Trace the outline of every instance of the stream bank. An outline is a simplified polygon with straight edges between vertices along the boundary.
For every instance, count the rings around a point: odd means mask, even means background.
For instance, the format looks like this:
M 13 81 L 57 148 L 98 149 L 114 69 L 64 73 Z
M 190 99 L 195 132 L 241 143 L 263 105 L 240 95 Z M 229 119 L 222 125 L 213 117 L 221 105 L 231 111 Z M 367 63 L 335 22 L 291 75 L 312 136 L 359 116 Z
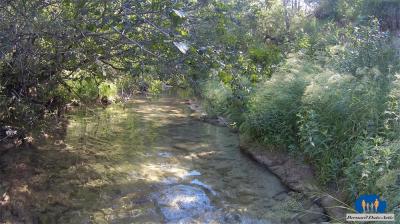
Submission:
M 319 185 L 314 171 L 311 166 L 307 164 L 300 158 L 295 158 L 288 153 L 287 150 L 270 145 L 269 147 L 256 142 L 245 136 L 240 134 L 238 129 L 229 125 L 229 121 L 221 116 L 213 117 L 209 117 L 196 100 L 188 100 L 187 102 L 194 118 L 198 120 L 218 126 L 230 128 L 231 132 L 238 133 L 239 139 L 239 145 L 240 151 L 261 165 L 265 166 L 268 170 L 278 177 L 282 183 L 290 189 L 304 195 L 324 211 L 320 212 L 326 217 L 333 222 L 337 222 L 344 223 L 346 211 L 343 207 L 344 204 L 342 202 L 346 200 L 344 193 L 336 191 L 333 189 L 327 189 Z
M 314 170 L 308 165 L 300 159 L 292 157 L 284 150 L 271 146 L 267 147 L 250 140 L 244 136 L 240 136 L 240 150 L 247 155 L 259 163 L 265 166 L 273 173 L 290 189 L 304 194 L 324 209 L 325 214 L 329 217 L 331 221 L 338 222 L 345 222 L 346 209 L 342 208 L 343 204 L 339 201 L 345 201 L 345 195 L 336 191 L 324 189 L 319 185 L 316 179 Z

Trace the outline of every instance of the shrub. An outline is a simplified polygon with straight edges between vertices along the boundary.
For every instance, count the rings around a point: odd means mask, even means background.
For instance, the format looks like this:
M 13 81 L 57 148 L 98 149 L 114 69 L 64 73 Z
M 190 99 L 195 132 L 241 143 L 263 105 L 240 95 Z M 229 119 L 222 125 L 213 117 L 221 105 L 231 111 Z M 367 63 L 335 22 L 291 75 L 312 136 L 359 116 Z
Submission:
M 251 77 L 241 74 L 242 75 L 235 74 L 231 71 L 234 70 L 227 65 L 224 70 L 211 72 L 209 80 L 205 81 L 202 87 L 202 97 L 205 103 L 203 103 L 208 114 L 212 116 L 221 115 L 227 117 L 233 126 L 240 124 L 243 120 L 243 114 L 246 110 L 246 105 L 249 95 L 252 90 L 254 85 L 251 81 Z
M 298 59 L 290 59 L 287 63 L 281 70 L 272 76 L 270 80 L 260 84 L 251 97 L 248 104 L 248 110 L 245 114 L 245 121 L 241 128 L 244 132 L 257 139 L 267 144 L 274 144 L 292 147 L 297 145 L 297 134 L 298 128 L 297 115 L 301 107 L 301 99 L 305 88 L 309 82 L 311 76 L 317 73 L 319 69 L 313 65 L 307 64 L 301 67 Z
M 282 51 L 280 48 L 273 44 L 268 44 L 266 45 L 261 45 L 254 47 L 250 48 L 248 53 L 250 58 L 254 63 L 262 66 L 265 71 L 265 73 L 269 76 L 271 75 L 273 71 L 273 67 L 278 64 L 282 61 Z
M 157 95 L 161 93 L 162 89 L 162 81 L 158 79 L 154 79 L 150 78 L 152 79 L 146 79 L 148 80 L 147 83 L 149 83 L 149 87 L 148 92 L 151 94 Z
M 100 96 L 107 96 L 109 98 L 113 98 L 117 96 L 117 87 L 114 83 L 108 81 L 101 83 L 99 86 L 99 92 Z
M 228 100 L 228 109 L 224 114 L 232 121 L 236 123 L 235 124 L 239 125 L 244 121 L 243 115 L 247 110 L 247 104 L 250 95 L 253 90 L 254 85 L 248 77 L 242 75 L 240 76 L 235 76 L 233 80 L 231 81 L 230 85 L 232 90 L 232 94 Z
M 400 195 L 399 197 L 400 187 L 399 183 L 400 179 L 399 173 L 400 159 L 400 141 L 388 142 L 378 146 L 374 146 L 371 142 L 361 141 L 354 146 L 353 151 L 358 152 L 357 155 L 345 171 L 346 181 L 349 185 L 348 188 L 351 196 L 362 194 L 369 194 L 380 193 L 388 202 L 388 211 L 390 211 L 400 203 Z
M 379 81 L 379 70 L 372 70 L 362 78 L 357 78 L 351 75 L 337 74 L 330 72 L 325 72 L 315 77 L 311 83 L 307 87 L 302 100 L 302 107 L 301 111 L 298 115 L 299 121 L 299 132 L 301 149 L 305 154 L 318 168 L 319 175 L 323 182 L 334 181 L 341 173 L 342 169 L 348 165 L 351 160 L 360 151 L 355 151 L 354 145 L 361 139 L 369 139 L 374 138 L 384 133 L 385 129 L 384 123 L 384 114 L 387 107 L 388 93 Z M 373 72 L 377 73 L 375 78 L 370 78 Z
M 203 104 L 206 111 L 210 116 L 214 116 L 222 114 L 227 111 L 227 110 L 229 106 L 229 100 L 232 96 L 232 90 L 217 79 L 215 78 L 211 78 L 211 79 L 205 82 L 202 87 L 203 91 L 203 96 L 204 100 Z
M 354 74 L 355 75 L 359 69 L 370 68 L 377 68 L 384 73 L 389 73 L 389 68 L 393 66 L 397 67 L 398 63 L 397 59 L 395 56 L 395 52 L 391 46 L 389 33 L 380 31 L 379 24 L 377 20 L 372 20 L 370 26 L 349 27 L 347 31 L 343 34 L 343 38 L 342 48 L 334 58 L 334 67 L 341 72 Z

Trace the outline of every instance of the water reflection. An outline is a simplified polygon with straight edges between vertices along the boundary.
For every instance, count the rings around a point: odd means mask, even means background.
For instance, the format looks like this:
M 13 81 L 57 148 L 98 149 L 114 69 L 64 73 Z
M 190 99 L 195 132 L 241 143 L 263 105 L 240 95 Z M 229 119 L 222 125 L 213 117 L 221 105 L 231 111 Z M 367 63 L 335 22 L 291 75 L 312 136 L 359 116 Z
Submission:
M 303 206 L 295 194 L 288 191 L 277 178 L 241 154 L 238 149 L 238 137 L 227 129 L 192 120 L 182 101 L 177 98 L 164 97 L 156 100 L 139 99 L 133 100 L 127 106 L 112 105 L 105 109 L 97 109 L 77 112 L 69 116 L 69 124 L 63 145 L 45 144 L 40 147 L 43 152 L 42 162 L 51 166 L 46 168 L 52 173 L 45 188 L 47 196 L 53 198 L 54 203 L 43 203 L 37 213 L 43 223 L 230 223 L 297 223 L 293 204 Z

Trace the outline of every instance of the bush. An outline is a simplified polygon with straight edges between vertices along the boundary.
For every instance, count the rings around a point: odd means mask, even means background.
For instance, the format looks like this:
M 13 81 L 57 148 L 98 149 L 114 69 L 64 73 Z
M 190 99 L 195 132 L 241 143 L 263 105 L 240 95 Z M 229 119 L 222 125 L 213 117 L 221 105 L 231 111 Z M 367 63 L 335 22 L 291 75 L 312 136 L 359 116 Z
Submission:
M 297 136 L 298 128 L 297 115 L 301 108 L 301 99 L 305 88 L 309 82 L 311 76 L 319 71 L 318 67 L 308 64 L 300 66 L 298 59 L 290 59 L 287 63 L 281 70 L 272 76 L 270 80 L 260 84 L 253 95 L 250 98 L 248 105 L 248 110 L 245 114 L 245 121 L 241 128 L 246 133 L 252 137 L 261 141 L 267 144 L 274 144 L 292 147 L 297 145 Z
M 240 124 L 243 120 L 243 114 L 246 110 L 246 105 L 249 95 L 253 88 L 254 84 L 247 75 L 241 75 L 233 74 L 228 65 L 225 69 L 218 72 L 211 73 L 209 80 L 204 82 L 202 86 L 202 97 L 204 101 L 204 105 L 206 110 L 209 115 L 214 116 L 221 115 L 227 117 L 233 126 Z
M 300 142 L 301 147 L 304 152 L 319 169 L 319 175 L 324 182 L 331 180 L 336 180 L 342 170 L 349 162 L 358 152 L 353 151 L 354 144 L 360 139 L 369 138 L 373 138 L 381 134 L 384 130 L 384 113 L 386 109 L 386 103 L 388 98 L 387 93 L 376 79 L 371 78 L 367 75 L 360 79 L 350 75 L 336 74 L 332 72 L 324 72 L 314 78 L 313 82 L 307 87 L 302 100 L 302 109 L 298 116 L 300 128 L 299 130 Z
M 353 151 L 360 153 L 355 158 L 350 165 L 345 171 L 346 181 L 349 185 L 348 187 L 350 195 L 369 194 L 373 194 L 379 192 L 388 202 L 388 210 L 390 211 L 400 203 L 400 195 L 399 197 L 400 187 L 399 183 L 400 179 L 399 173 L 400 159 L 400 142 L 396 141 L 378 146 L 371 145 L 371 142 L 361 141 L 354 146 Z
M 398 117 L 400 95 L 397 89 L 397 81 L 393 84 L 392 77 L 382 74 L 379 69 L 373 68 L 359 70 L 357 76 L 331 71 L 292 57 L 277 73 L 268 80 L 257 87 L 254 94 L 250 95 L 247 110 L 244 114 L 245 120 L 240 129 L 245 133 L 264 144 L 282 146 L 295 153 L 302 154 L 306 160 L 315 166 L 322 183 L 334 182 L 350 176 L 344 173 L 349 172 L 355 158 L 376 146 L 382 145 L 386 141 L 393 141 L 399 133 Z M 347 180 L 349 189 L 358 184 L 357 193 L 369 188 L 365 186 L 361 187 L 357 180 Z M 367 143 L 368 147 L 363 144 Z
M 274 66 L 278 65 L 282 60 L 282 51 L 280 48 L 273 44 L 268 44 L 264 45 L 260 45 L 255 47 L 250 48 L 248 53 L 250 58 L 255 64 L 260 65 L 261 65 L 267 75 L 269 76 L 272 74 Z
M 247 111 L 247 103 L 249 99 L 250 95 L 254 88 L 254 83 L 246 76 L 235 76 L 230 85 L 232 90 L 232 94 L 228 101 L 228 108 L 224 115 L 226 116 L 237 125 L 239 125 L 244 121 L 243 113 Z
M 381 193 L 383 189 L 376 189 L 379 188 L 385 188 L 387 185 L 392 183 L 389 177 L 393 175 L 392 171 L 398 169 L 400 164 L 400 142 L 396 141 L 389 143 L 387 142 L 379 146 L 375 146 L 367 141 L 361 141 L 353 147 L 353 151 L 358 152 L 358 153 L 346 171 L 346 177 L 349 183 L 351 183 L 350 188 L 354 194 L 364 193 L 372 193 L 375 191 L 380 190 Z
M 159 95 L 162 91 L 163 82 L 160 77 L 155 76 L 147 74 L 145 74 L 138 76 L 134 76 L 129 74 L 125 74 L 120 77 L 116 82 L 115 86 L 116 90 L 114 90 L 114 85 L 111 85 L 111 92 L 117 92 L 121 96 L 127 97 L 138 92 L 145 92 L 154 95 Z M 172 82 L 176 80 L 170 79 L 169 81 Z
M 222 113 L 226 112 L 229 107 L 229 100 L 232 96 L 232 90 L 221 82 L 215 78 L 212 78 L 204 83 L 202 89 L 203 89 L 204 107 L 206 111 L 210 116 L 214 116 L 224 114 Z
M 107 81 L 102 83 L 99 85 L 99 92 L 100 96 L 105 96 L 110 99 L 111 98 L 115 98 L 118 94 L 117 88 L 116 84 L 115 84 L 111 82 Z
M 384 73 L 388 73 L 391 67 L 398 67 L 398 62 L 394 50 L 391 46 L 389 33 L 380 31 L 379 24 L 377 20 L 372 20 L 370 26 L 349 27 L 347 31 L 343 35 L 343 40 L 342 47 L 338 53 L 334 58 L 334 67 L 341 72 L 348 73 L 355 75 L 359 69 L 370 68 L 377 68 Z

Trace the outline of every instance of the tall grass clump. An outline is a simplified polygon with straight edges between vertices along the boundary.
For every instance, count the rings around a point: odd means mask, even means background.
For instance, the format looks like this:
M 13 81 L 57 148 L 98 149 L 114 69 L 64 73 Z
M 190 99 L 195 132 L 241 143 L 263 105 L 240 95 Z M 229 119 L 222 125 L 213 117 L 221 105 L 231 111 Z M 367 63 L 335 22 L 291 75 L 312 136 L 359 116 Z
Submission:
M 258 86 L 248 102 L 247 110 L 244 114 L 245 120 L 241 127 L 241 131 L 258 141 L 267 145 L 279 146 L 304 157 L 304 159 L 315 167 L 318 176 L 322 184 L 338 183 L 352 196 L 364 193 L 376 193 L 380 188 L 386 197 L 400 190 L 393 190 L 398 180 L 393 176 L 400 164 L 398 143 L 399 139 L 399 90 L 400 82 L 388 73 L 383 73 L 377 68 L 369 68 L 359 69 L 355 75 L 327 69 L 296 59 L 289 59 L 287 63 L 268 80 Z
M 241 127 L 242 131 L 249 136 L 266 144 L 270 144 L 283 146 L 291 148 L 296 147 L 298 142 L 297 134 L 299 127 L 298 128 L 297 115 L 301 108 L 303 92 L 310 81 L 311 77 L 319 71 L 318 67 L 307 63 L 303 66 L 299 66 L 301 62 L 298 59 L 292 58 L 282 67 L 280 71 L 276 73 L 268 80 L 260 84 L 250 98 L 248 105 L 248 110 L 245 114 L 245 120 Z
M 338 181 L 338 177 L 342 175 L 343 168 L 348 166 L 355 155 L 362 153 L 355 145 L 362 140 L 373 141 L 384 135 L 385 130 L 384 121 L 385 112 L 387 107 L 388 95 L 387 86 L 382 83 L 382 76 L 379 71 L 374 69 L 367 72 L 362 78 L 358 78 L 352 75 L 327 72 L 317 75 L 307 87 L 302 98 L 302 107 L 298 116 L 300 147 L 306 156 L 318 169 L 319 176 L 323 182 Z
M 333 55 L 324 72 L 316 76 L 307 88 L 302 99 L 302 109 L 298 115 L 300 144 L 301 152 L 317 167 L 318 173 L 323 183 L 334 182 L 344 179 L 350 192 L 366 192 L 371 188 L 361 183 L 361 179 L 354 171 L 362 167 L 355 165 L 359 156 L 371 151 L 385 142 L 390 142 L 396 139 L 398 135 L 397 115 L 399 111 L 397 104 L 399 94 L 395 93 L 396 86 L 393 75 L 398 68 L 397 58 L 390 44 L 390 36 L 385 32 L 379 31 L 379 23 L 375 20 L 371 20 L 369 26 L 349 27 L 344 33 L 340 44 L 333 48 L 340 49 Z M 383 158 L 384 155 L 377 153 L 377 158 Z M 372 177 L 368 184 L 375 183 Z M 350 175 L 355 175 L 354 179 Z

